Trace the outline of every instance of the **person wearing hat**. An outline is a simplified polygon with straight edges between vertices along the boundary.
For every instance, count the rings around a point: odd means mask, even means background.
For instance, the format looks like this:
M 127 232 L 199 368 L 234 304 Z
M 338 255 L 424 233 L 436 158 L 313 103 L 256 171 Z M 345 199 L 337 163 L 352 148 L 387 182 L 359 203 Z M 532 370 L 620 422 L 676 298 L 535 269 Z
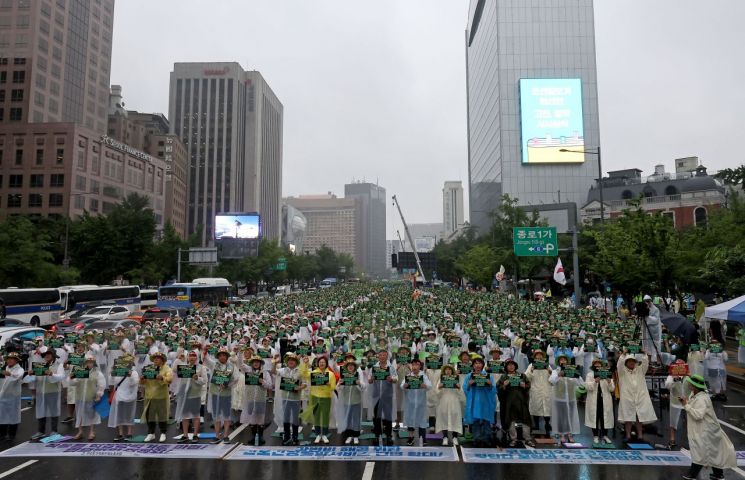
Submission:
M 541 417 L 543 418 L 546 435 L 549 439 L 551 435 L 552 397 L 553 387 L 549 379 L 553 372 L 547 361 L 545 353 L 541 350 L 537 350 L 532 354 L 533 362 L 526 368 L 525 375 L 531 386 L 529 397 L 529 408 L 533 421 L 533 430 L 539 430 Z
M 669 442 L 668 446 L 671 450 L 677 447 L 677 431 L 683 406 L 679 399 L 685 396 L 685 381 L 688 375 L 680 375 L 679 370 L 686 369 L 687 366 L 683 360 L 676 360 L 669 368 L 670 372 L 665 381 L 665 388 L 669 390 Z
M 528 393 L 530 383 L 526 376 L 518 372 L 518 364 L 513 360 L 506 360 L 505 365 L 505 371 L 498 380 L 499 388 L 502 392 L 502 397 L 501 407 L 504 411 L 504 420 L 503 427 L 507 427 L 510 438 L 510 447 L 517 446 L 518 436 L 518 427 L 521 431 L 522 439 L 526 445 L 533 447 L 535 446 L 531 433 L 531 427 L 532 419 L 530 414 Z
M 116 363 L 112 364 L 111 376 L 114 393 L 108 420 L 108 426 L 117 429 L 117 434 L 114 438 L 114 442 L 123 441 L 130 441 L 133 437 L 133 432 L 137 397 L 140 377 L 134 366 L 135 359 L 130 353 L 126 353 L 117 359 Z
M 404 423 L 408 428 L 408 446 L 414 445 L 415 439 L 415 432 L 418 428 L 419 446 L 424 446 L 426 431 L 429 425 L 429 421 L 427 405 L 427 391 L 433 387 L 429 379 L 422 370 L 422 361 L 415 357 L 410 364 L 411 372 L 403 378 L 400 385 L 403 391 L 404 399 Z
M 396 417 L 396 400 L 395 387 L 398 382 L 398 378 L 394 363 L 389 362 L 389 356 L 387 348 L 378 348 L 377 361 L 372 366 L 369 376 L 370 401 L 372 408 L 368 409 L 368 414 L 373 416 L 373 432 L 380 443 L 389 446 L 393 446 L 392 429 L 392 423 Z
M 166 437 L 170 406 L 169 387 L 173 379 L 173 375 L 172 371 L 166 364 L 166 356 L 161 352 L 155 352 L 150 357 L 153 366 L 147 366 L 156 372 L 155 378 L 145 378 L 143 368 L 143 375 L 140 380 L 144 387 L 144 406 L 141 420 L 147 424 L 148 432 L 144 442 L 152 442 L 155 438 L 156 425 L 160 431 L 159 443 L 165 443 Z
M 58 360 L 54 349 L 43 347 L 42 357 L 43 361 L 31 365 L 35 378 L 34 382 L 36 391 L 35 412 L 38 423 L 38 432 L 32 436 L 32 440 L 39 440 L 45 436 L 47 419 L 51 420 L 51 430 L 50 435 L 56 435 L 61 408 L 61 397 L 62 385 L 66 378 L 63 366 Z
M 275 388 L 277 401 L 275 401 L 276 415 L 275 423 L 283 425 L 284 432 L 283 439 L 283 445 L 288 446 L 294 446 L 298 445 L 298 437 L 300 421 L 299 417 L 301 404 L 301 392 L 307 388 L 307 383 L 304 382 L 299 367 L 299 358 L 293 353 L 287 353 L 284 358 L 285 367 L 278 369 L 277 374 L 277 379 Z
M 358 366 L 357 362 L 354 358 L 347 357 L 341 369 L 339 381 L 336 383 L 337 399 L 336 420 L 338 433 L 340 432 L 344 440 L 344 444 L 348 445 L 352 443 L 359 446 L 359 438 L 361 430 L 362 402 L 362 395 L 366 386 L 366 382 L 363 382 L 363 376 Z
M 632 424 L 636 423 L 636 441 L 643 441 L 643 424 L 653 424 L 657 419 L 647 387 L 645 376 L 649 366 L 649 360 L 646 354 L 637 355 L 641 358 L 641 365 L 637 365 L 638 363 L 636 356 L 628 354 L 628 350 L 624 350 L 624 354 L 620 356 L 617 365 L 617 371 L 620 390 L 618 412 L 618 421 L 625 424 L 626 443 L 631 442 L 631 434 Z
M 446 364 L 441 369 L 441 373 L 438 380 L 437 386 L 437 390 L 439 394 L 439 400 L 437 404 L 435 416 L 435 432 L 442 432 L 443 438 L 442 446 L 447 446 L 451 441 L 454 446 L 458 446 L 458 436 L 463 433 L 463 410 L 462 406 L 466 400 L 463 390 L 460 387 L 461 384 L 456 371 L 452 365 Z
M 105 377 L 96 364 L 96 357 L 90 354 L 86 354 L 83 369 L 74 369 L 71 373 L 70 384 L 75 387 L 75 426 L 78 430 L 73 439 L 78 440 L 82 439 L 84 427 L 89 427 L 88 441 L 95 440 L 94 426 L 101 423 L 101 417 L 94 407 L 94 404 L 102 398 L 106 385 Z M 84 376 L 79 374 L 84 372 Z
M 643 351 L 652 358 L 654 363 L 659 362 L 658 352 L 660 352 L 662 337 L 662 323 L 659 308 L 654 304 L 652 298 L 648 295 L 644 295 L 643 300 L 648 309 L 648 313 L 643 320 L 644 324 L 641 326 Z
M 5 357 L 5 364 L 2 368 L 2 376 L 0 376 L 0 440 L 10 441 L 14 441 L 17 431 L 18 425 L 21 421 L 21 409 L 22 381 L 24 374 L 24 370 L 19 364 L 21 357 L 17 352 L 10 352 Z
M 571 365 L 569 357 L 565 355 L 559 355 L 556 360 L 557 366 L 553 371 L 549 380 L 553 387 L 551 392 L 552 404 L 552 422 L 553 426 L 560 437 L 560 443 L 564 443 L 565 436 L 568 443 L 574 443 L 574 435 L 580 433 L 580 425 L 576 392 L 577 388 L 583 386 L 584 382 L 582 378 L 576 374 L 576 366 Z
M 475 357 L 472 361 L 472 372 L 466 375 L 462 384 L 466 399 L 466 405 L 464 417 L 464 423 L 469 426 L 473 435 L 474 446 L 479 447 L 488 446 L 491 442 L 491 433 L 490 426 L 494 419 L 494 413 L 496 409 L 496 382 L 493 376 L 485 371 L 485 361 L 480 357 Z
M 301 417 L 304 422 L 313 424 L 315 437 L 314 444 L 321 443 L 330 444 L 328 437 L 331 414 L 331 402 L 336 384 L 336 376 L 333 371 L 329 368 L 328 359 L 324 356 L 320 356 L 315 359 L 315 368 L 311 370 L 309 375 L 310 381 L 310 392 L 308 404 Z
M 202 401 L 202 392 L 204 387 L 208 382 L 208 369 L 198 361 L 199 356 L 197 350 L 189 350 L 185 359 L 181 358 L 174 361 L 172 368 L 176 375 L 172 383 L 175 393 L 176 404 L 174 414 L 174 418 L 183 431 L 177 443 L 199 443 L 200 422 Z
M 712 339 L 704 355 L 705 374 L 704 378 L 707 379 L 712 394 L 712 400 L 727 401 L 726 390 L 726 386 L 727 372 L 725 366 L 728 359 L 728 354 L 724 349 L 722 344 L 717 339 Z
M 412 356 L 411 349 L 405 345 L 401 345 L 396 352 L 396 373 L 398 378 L 403 378 L 411 372 L 410 364 Z M 393 424 L 394 430 L 404 426 L 403 420 L 404 396 L 403 390 L 398 383 L 395 385 L 396 407 L 396 419 Z
M 263 431 L 267 422 L 266 409 L 266 405 L 268 396 L 267 393 L 273 389 L 272 377 L 269 371 L 263 369 L 264 362 L 261 357 L 254 355 L 249 358 L 247 362 L 241 361 L 239 365 L 239 369 L 244 375 L 244 385 L 243 402 L 241 412 L 240 422 L 250 426 L 255 445 L 263 445 L 265 442 L 263 438 Z
M 585 379 L 587 394 L 585 409 L 585 425 L 593 430 L 593 445 L 605 444 L 613 444 L 608 435 L 608 430 L 613 428 L 614 422 L 613 402 L 612 395 L 615 389 L 615 384 L 605 361 L 596 358 L 593 361 Z
M 229 437 L 232 419 L 232 388 L 238 381 L 237 370 L 230 360 L 230 351 L 225 347 L 220 347 L 215 355 L 216 359 L 208 354 L 204 358 L 204 363 L 210 373 L 210 378 L 208 402 L 208 410 L 211 415 L 215 425 L 216 439 L 210 443 L 216 444 L 221 442 L 230 443 Z
M 689 471 L 683 478 L 691 480 L 696 478 L 703 467 L 711 467 L 713 472 L 710 478 L 716 480 L 724 478 L 723 469 L 738 467 L 734 446 L 722 429 L 707 391 L 704 378 L 698 374 L 686 378 L 686 382 L 692 391 L 688 397 L 684 396 L 679 398 L 687 415 L 687 429 L 690 453 L 692 463 Z

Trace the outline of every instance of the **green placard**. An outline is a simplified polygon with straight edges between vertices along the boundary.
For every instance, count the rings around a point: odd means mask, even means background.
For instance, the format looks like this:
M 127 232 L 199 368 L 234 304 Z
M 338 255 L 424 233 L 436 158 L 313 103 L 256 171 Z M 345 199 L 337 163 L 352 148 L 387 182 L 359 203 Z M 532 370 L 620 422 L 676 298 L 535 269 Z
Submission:
M 374 367 L 373 367 L 373 379 L 377 381 L 385 381 L 390 374 L 388 368 Z
M 146 354 L 149 352 L 149 348 L 147 344 L 143 343 L 137 343 L 135 347 L 135 350 L 136 354 L 140 354 L 141 355 Z
M 572 365 L 567 365 L 563 367 L 562 366 L 562 370 L 565 378 L 576 378 L 578 374 L 576 366 Z
M 77 367 L 73 367 L 72 373 L 72 377 L 78 379 L 86 379 L 90 378 L 90 369 L 85 368 L 83 367 L 75 366 Z
M 73 344 L 77 343 L 78 337 L 79 336 L 75 333 L 67 333 L 65 336 L 65 343 L 72 344 Z
M 513 248 L 516 256 L 558 256 L 558 245 L 557 232 L 555 227 L 513 227 Z
M 61 348 L 64 344 L 64 339 L 53 338 L 51 339 L 50 339 L 46 342 L 49 347 L 54 348 Z
M 85 360 L 85 355 L 83 354 L 70 354 L 68 357 L 67 361 L 70 365 L 77 366 L 83 365 L 83 364 Z
M 435 370 L 435 369 L 439 369 L 441 366 L 441 358 L 438 356 L 428 356 L 425 360 L 425 368 Z
M 641 346 L 637 343 L 628 343 L 627 348 L 628 352 L 632 354 L 638 354 L 641 350 Z
M 474 386 L 481 387 L 487 386 L 487 381 L 489 380 L 489 376 L 486 374 L 474 374 L 476 373 L 472 374 L 471 378 L 474 382 Z
M 144 365 L 142 372 L 142 376 L 144 379 L 151 380 L 156 379 L 156 378 L 159 374 L 159 368 L 154 365 L 146 365 L 145 367 Z
M 177 378 L 191 379 L 196 373 L 196 365 L 177 365 Z
M 294 379 L 287 377 L 281 377 L 280 386 L 280 390 L 290 392 L 294 392 L 296 387 L 299 385 L 299 379 Z
M 548 367 L 546 361 L 538 360 L 533 361 L 533 366 L 534 370 L 544 370 Z
M 271 355 L 271 351 L 267 349 L 263 349 L 259 348 L 257 351 L 257 355 L 263 359 L 269 358 Z
M 417 375 L 407 375 L 405 378 L 405 384 L 408 385 L 408 389 L 420 389 L 424 388 L 424 383 L 421 377 Z
M 49 366 L 45 363 L 41 362 L 33 362 L 32 365 L 32 370 L 34 375 L 37 376 L 45 376 L 48 370 L 49 370 Z
M 403 365 L 408 364 L 411 359 L 412 358 L 408 355 L 401 354 L 397 354 L 396 359 L 397 363 L 401 364 Z
M 691 344 L 689 347 L 689 351 L 694 352 L 702 350 L 700 344 Z
M 492 360 L 488 361 L 488 368 L 489 372 L 494 374 L 503 373 L 504 371 L 504 365 L 502 361 L 498 360 Z
M 232 378 L 232 371 L 228 370 L 229 371 L 214 371 L 211 379 L 211 383 L 218 386 L 227 386 L 230 382 Z
M 709 348 L 711 353 L 721 353 L 722 351 L 722 345 L 720 344 L 710 344 Z
M 344 371 L 341 375 L 341 382 L 343 386 L 353 386 L 357 384 L 358 376 L 357 372 L 352 372 Z
M 329 377 L 327 372 L 322 373 L 311 373 L 311 386 L 324 386 L 329 384 Z
M 306 356 L 310 355 L 311 351 L 311 350 L 310 346 L 306 345 L 299 345 L 296 350 L 296 354 L 300 356 Z M 261 357 L 264 358 L 266 357 Z
M 438 353 L 439 349 L 439 345 L 435 343 L 427 342 L 425 345 L 425 352 L 428 353 L 434 353 L 434 354 Z
M 108 344 L 108 349 L 111 350 L 119 350 L 121 349 L 121 345 L 120 342 L 113 341 L 109 341 Z
M 519 386 L 522 381 L 522 379 L 521 375 L 517 374 L 510 374 L 508 377 L 509 383 L 511 387 L 515 387 Z
M 462 340 L 459 338 L 455 337 L 448 340 L 448 346 L 451 348 L 458 348 L 462 347 Z
M 444 375 L 440 377 L 440 381 L 444 388 L 460 388 L 459 381 L 459 377 L 456 375 Z
M 112 368 L 112 376 L 117 377 L 124 377 L 131 371 L 131 367 L 129 363 L 125 362 L 115 361 L 115 362 Z
M 262 377 L 262 373 L 258 372 L 254 372 L 252 373 L 245 373 L 244 378 L 244 384 L 250 386 L 255 386 L 262 385 L 260 381 Z
M 457 368 L 458 374 L 467 374 L 472 372 L 473 370 L 472 366 L 470 363 L 462 362 L 458 362 L 457 364 Z
M 605 368 L 606 369 L 598 369 L 595 373 L 596 376 L 601 379 L 608 379 L 612 378 L 612 373 L 609 369 Z

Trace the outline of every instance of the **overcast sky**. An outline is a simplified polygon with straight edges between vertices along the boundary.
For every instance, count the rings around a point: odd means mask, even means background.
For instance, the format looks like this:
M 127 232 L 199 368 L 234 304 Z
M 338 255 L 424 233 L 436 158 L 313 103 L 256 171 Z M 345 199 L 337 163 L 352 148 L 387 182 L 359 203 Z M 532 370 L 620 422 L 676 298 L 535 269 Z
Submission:
M 169 73 L 175 61 L 236 61 L 263 74 L 284 105 L 284 154 L 283 195 L 333 192 L 343 197 L 343 185 L 353 180 L 377 181 L 400 200 L 408 223 L 441 222 L 443 181 L 460 179 L 468 189 L 464 31 L 467 19 L 468 0 L 117 0 L 116 6 L 111 84 L 122 84 L 127 108 L 168 114 Z M 636 166 L 649 174 L 658 162 L 673 170 L 673 158 L 696 155 L 712 170 L 740 165 L 745 161 L 741 144 L 743 136 L 742 113 L 745 109 L 744 0 L 595 0 L 600 126 L 604 171 Z M 393 238 L 401 222 L 388 205 L 388 238 Z

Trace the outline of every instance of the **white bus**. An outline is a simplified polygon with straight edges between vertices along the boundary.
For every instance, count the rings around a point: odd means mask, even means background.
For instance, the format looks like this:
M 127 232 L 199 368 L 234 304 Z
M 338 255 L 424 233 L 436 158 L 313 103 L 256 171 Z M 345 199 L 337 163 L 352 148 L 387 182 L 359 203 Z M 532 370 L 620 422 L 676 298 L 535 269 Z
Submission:
M 75 312 L 88 308 L 105 304 L 114 304 L 124 306 L 132 312 L 136 311 L 140 309 L 140 290 L 138 286 L 87 286 L 77 286 L 63 287 L 59 289 L 64 314 L 69 315 Z
M 158 297 L 158 289 L 140 289 L 140 308 L 143 310 L 156 306 Z
M 0 298 L 5 306 L 5 314 L 7 318 L 13 318 L 37 327 L 53 325 L 59 321 L 62 310 L 61 296 L 59 290 L 54 288 L 38 289 L 20 289 L 12 288 L 0 290 Z

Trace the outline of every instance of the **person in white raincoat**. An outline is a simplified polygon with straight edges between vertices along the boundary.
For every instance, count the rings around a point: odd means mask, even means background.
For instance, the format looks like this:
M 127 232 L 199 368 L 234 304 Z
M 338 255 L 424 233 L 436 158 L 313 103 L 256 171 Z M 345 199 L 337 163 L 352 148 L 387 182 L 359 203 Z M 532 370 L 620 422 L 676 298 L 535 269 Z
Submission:
M 65 397 L 68 413 L 68 417 L 63 419 L 61 423 L 73 423 L 75 419 L 75 387 L 70 384 L 70 374 L 75 366 L 82 366 L 87 348 L 87 345 L 81 340 L 76 343 L 71 354 L 68 354 L 67 358 L 63 365 L 65 369 L 65 375 L 66 397 Z
M 116 388 L 108 419 L 108 426 L 117 429 L 117 436 L 113 439 L 115 442 L 122 441 L 131 441 L 133 435 L 134 421 L 136 414 L 136 402 L 140 378 L 138 373 L 134 366 L 134 358 L 131 354 L 128 353 L 118 358 L 118 364 L 112 364 L 111 377 L 111 382 L 112 388 Z M 116 371 L 117 365 L 127 366 L 128 370 L 125 376 L 118 376 L 120 372 Z
M 338 397 L 336 404 L 336 411 L 337 429 L 341 434 L 345 444 L 348 445 L 352 443 L 359 446 L 359 438 L 361 430 L 362 406 L 362 394 L 366 387 L 366 383 L 355 359 L 348 356 L 341 368 L 340 378 L 336 386 Z
M 208 381 L 208 372 L 206 367 L 198 363 L 198 352 L 193 350 L 188 352 L 186 360 L 177 359 L 174 363 L 172 368 L 175 374 L 173 384 L 175 392 L 176 404 L 174 418 L 182 429 L 182 434 L 177 443 L 199 443 L 200 415 L 202 390 Z M 194 369 L 194 374 L 189 377 L 179 377 L 179 366 L 187 366 Z M 193 435 L 189 433 L 190 423 L 193 428 Z
M 241 362 L 240 370 L 244 375 L 243 382 L 244 388 L 242 401 L 243 401 L 240 420 L 241 423 L 250 425 L 251 429 L 252 438 L 255 444 L 264 445 L 263 432 L 267 419 L 266 405 L 268 396 L 267 393 L 273 389 L 272 377 L 269 372 L 262 367 L 264 363 L 262 358 L 255 355 L 249 359 L 248 364 Z
M 396 407 L 395 385 L 398 381 L 395 364 L 388 361 L 388 351 L 384 348 L 380 348 L 377 355 L 378 361 L 372 366 L 369 375 L 369 387 L 371 407 L 367 413 L 373 417 L 373 432 L 380 442 L 384 442 L 382 437 L 384 434 L 386 446 L 393 446 L 392 429 L 392 423 L 395 419 Z
M 705 352 L 700 351 L 700 344 L 694 344 L 689 347 L 689 352 L 687 358 L 687 362 L 689 366 L 689 371 L 690 375 L 698 375 L 705 376 L 705 368 L 704 364 L 705 356 Z
M 672 375 L 672 367 L 670 367 L 671 373 L 665 380 L 665 388 L 669 390 L 669 447 L 672 449 L 678 446 L 676 440 L 678 427 L 683 407 L 680 398 L 687 396 L 686 388 L 687 384 L 685 384 L 686 376 Z M 686 365 L 682 360 L 677 360 L 673 365 L 679 364 Z
M 718 400 L 727 401 L 726 390 L 727 371 L 725 365 L 728 359 L 728 354 L 717 340 L 712 340 L 704 356 L 705 360 L 704 362 L 706 375 L 704 375 L 713 394 L 712 400 Z
M 50 434 L 56 434 L 57 430 L 61 407 L 61 395 L 62 385 L 66 377 L 64 369 L 62 364 L 56 361 L 57 357 L 56 352 L 52 349 L 48 349 L 42 353 L 43 362 L 37 365 L 39 370 L 34 372 L 35 376 L 34 380 L 36 396 L 35 412 L 38 423 L 38 432 L 32 436 L 32 440 L 38 440 L 45 436 L 47 418 L 51 419 L 51 430 Z
M 592 362 L 591 367 L 586 375 L 585 384 L 587 395 L 585 407 L 585 426 L 591 428 L 593 433 L 593 443 L 597 446 L 601 441 L 605 444 L 612 444 L 607 432 L 614 427 L 614 418 L 612 394 L 615 388 L 611 373 L 604 361 L 596 358 Z
M 94 426 L 101 423 L 101 419 L 99 413 L 94 409 L 94 404 L 102 398 L 106 385 L 106 381 L 104 376 L 97 366 L 96 361 L 96 357 L 87 354 L 85 358 L 85 364 L 83 369 L 73 370 L 70 383 L 75 386 L 76 398 L 75 421 L 75 425 L 78 430 L 74 438 L 76 440 L 82 439 L 84 427 L 89 427 L 88 441 L 92 441 L 95 439 Z M 86 371 L 87 378 L 82 378 L 78 376 L 78 371 Z
M 3 369 L 0 379 L 0 441 L 14 441 L 17 431 L 18 425 L 21 421 L 21 389 L 24 372 L 23 368 L 18 364 L 21 359 L 17 352 L 12 352 L 6 355 L 5 360 L 6 364 Z
M 233 385 L 238 381 L 237 369 L 233 363 L 229 361 L 230 354 L 226 347 L 221 347 L 216 354 L 217 360 L 208 355 L 204 359 L 205 366 L 210 370 L 210 380 L 208 402 L 208 409 L 215 424 L 216 439 L 210 443 L 216 444 L 221 442 L 230 443 L 229 438 L 232 420 L 231 401 Z
M 724 432 L 715 413 L 702 376 L 698 375 L 692 375 L 685 380 L 691 386 L 692 394 L 688 397 L 683 397 L 679 399 L 687 415 L 688 435 L 692 465 L 688 473 L 684 478 L 695 480 L 703 467 L 712 467 L 713 473 L 710 477 L 712 480 L 724 478 L 723 469 L 737 467 L 737 460 L 734 446 Z
M 577 376 L 577 367 L 569 364 L 569 357 L 565 355 L 559 355 L 556 360 L 558 366 L 553 371 L 549 381 L 553 384 L 552 393 L 552 425 L 560 436 L 560 442 L 564 442 L 565 434 L 569 443 L 574 443 L 573 435 L 581 433 L 576 394 L 577 387 L 584 384 L 582 378 Z
M 414 445 L 415 439 L 415 432 L 418 428 L 419 446 L 423 446 L 426 435 L 426 430 L 429 425 L 427 410 L 427 391 L 432 388 L 431 382 L 421 369 L 422 367 L 422 361 L 415 357 L 411 362 L 411 372 L 401 380 L 401 387 L 404 393 L 404 423 L 408 428 L 409 440 L 408 438 L 408 446 Z
M 444 365 L 441 369 L 441 374 L 437 386 L 439 393 L 439 400 L 436 411 L 435 419 L 435 431 L 443 434 L 442 446 L 447 446 L 451 440 L 454 446 L 458 446 L 458 435 L 463 434 L 463 411 L 465 404 L 465 395 L 460 387 L 461 383 L 455 369 L 450 365 Z M 446 384 L 442 383 L 445 376 Z
M 551 397 L 553 388 L 549 380 L 553 371 L 546 360 L 546 356 L 543 351 L 538 350 L 533 353 L 533 363 L 530 364 L 525 371 L 526 376 L 531 385 L 529 393 L 529 408 L 533 421 L 533 430 L 539 430 L 539 423 L 542 416 L 543 418 L 547 438 L 551 436 L 551 431 L 552 427 L 551 423 L 552 405 Z
M 649 365 L 649 359 L 645 354 L 641 354 L 641 365 L 637 365 L 637 358 L 626 351 L 620 357 L 617 364 L 617 371 L 620 390 L 618 412 L 618 421 L 623 422 L 625 426 L 625 442 L 631 441 L 631 434 L 632 424 L 636 423 L 637 440 L 643 441 L 643 424 L 654 423 L 657 419 L 647 387 L 645 376 Z
M 283 445 L 291 445 L 296 446 L 298 443 L 298 436 L 300 421 L 299 415 L 301 402 L 301 392 L 307 388 L 308 384 L 302 381 L 298 358 L 294 353 L 287 353 L 284 359 L 286 366 L 278 369 L 275 384 L 275 423 L 282 425 L 284 430 L 283 441 Z

